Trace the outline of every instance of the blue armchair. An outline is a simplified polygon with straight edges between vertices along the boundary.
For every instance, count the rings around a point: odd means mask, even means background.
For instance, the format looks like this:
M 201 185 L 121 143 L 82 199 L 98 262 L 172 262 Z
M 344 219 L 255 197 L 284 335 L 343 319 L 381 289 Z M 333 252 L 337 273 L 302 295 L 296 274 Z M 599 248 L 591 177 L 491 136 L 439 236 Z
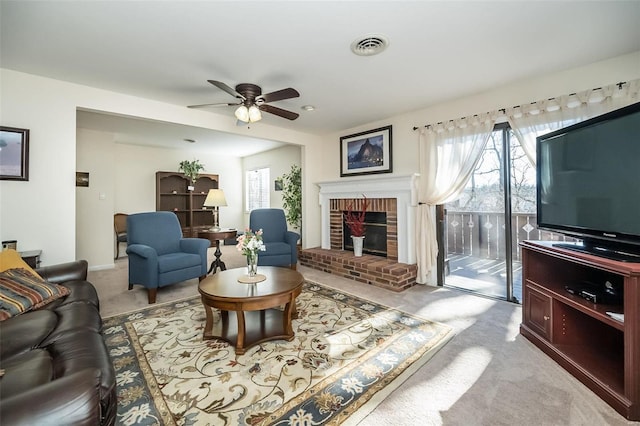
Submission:
M 250 228 L 254 231 L 261 229 L 264 231 L 262 236 L 266 251 L 259 251 L 258 261 L 258 265 L 267 266 L 287 266 L 295 270 L 297 266 L 297 242 L 300 238 L 299 234 L 292 231 L 288 231 L 285 215 L 283 209 L 253 209 L 250 214 Z
M 128 246 L 126 251 L 128 255 L 129 265 L 129 291 L 134 285 L 142 285 L 148 289 L 148 300 L 150 304 L 156 303 L 157 288 L 195 278 L 203 279 L 207 272 L 207 250 L 210 245 L 210 241 L 206 239 L 194 238 L 183 238 L 181 226 L 176 215 L 172 212 L 161 211 L 132 214 L 127 217 Z

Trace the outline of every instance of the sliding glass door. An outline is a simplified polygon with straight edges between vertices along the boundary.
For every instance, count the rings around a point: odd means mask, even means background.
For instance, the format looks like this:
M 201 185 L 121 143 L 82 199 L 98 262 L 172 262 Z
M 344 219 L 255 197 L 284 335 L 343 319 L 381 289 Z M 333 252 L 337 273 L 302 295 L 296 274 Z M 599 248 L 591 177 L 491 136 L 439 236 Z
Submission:
M 443 281 L 445 285 L 516 302 L 522 301 L 521 265 L 518 244 L 524 239 L 531 239 L 531 233 L 535 228 L 535 167 L 529 162 L 507 123 L 496 126 L 466 187 L 458 199 L 444 206 L 442 239 L 440 246 L 444 255 Z

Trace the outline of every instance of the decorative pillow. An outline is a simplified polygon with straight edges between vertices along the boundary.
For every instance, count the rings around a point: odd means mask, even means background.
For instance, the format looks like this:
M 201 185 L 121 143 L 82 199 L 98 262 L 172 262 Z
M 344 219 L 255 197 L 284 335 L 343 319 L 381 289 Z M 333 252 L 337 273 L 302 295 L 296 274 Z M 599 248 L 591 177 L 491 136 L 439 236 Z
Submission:
M 37 278 L 41 278 L 22 258 L 20 254 L 16 250 L 12 249 L 8 249 L 0 252 L 0 273 L 10 269 L 22 268 L 28 271 Z
M 63 286 L 46 282 L 41 277 L 36 277 L 26 270 L 21 268 L 17 268 L 0 272 L 0 322 L 11 317 L 33 309 L 37 309 L 59 298 L 69 294 L 69 289 Z

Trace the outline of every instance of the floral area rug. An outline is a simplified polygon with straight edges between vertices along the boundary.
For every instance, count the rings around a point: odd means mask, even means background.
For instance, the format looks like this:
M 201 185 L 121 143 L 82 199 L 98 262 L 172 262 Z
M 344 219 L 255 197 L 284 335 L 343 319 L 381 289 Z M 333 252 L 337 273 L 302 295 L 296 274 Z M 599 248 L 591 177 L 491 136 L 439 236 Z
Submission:
M 369 413 L 380 401 L 423 364 L 453 336 L 452 328 L 435 323 L 317 284 L 305 282 L 302 293 L 297 299 L 298 318 L 292 322 L 296 337 L 291 342 L 276 340 L 251 347 L 244 355 L 236 356 L 233 346 L 222 340 L 202 340 L 205 313 L 199 297 L 149 308 L 105 319 L 104 332 L 117 375 L 118 408 L 117 423 L 126 425 L 308 425 L 356 423 Z

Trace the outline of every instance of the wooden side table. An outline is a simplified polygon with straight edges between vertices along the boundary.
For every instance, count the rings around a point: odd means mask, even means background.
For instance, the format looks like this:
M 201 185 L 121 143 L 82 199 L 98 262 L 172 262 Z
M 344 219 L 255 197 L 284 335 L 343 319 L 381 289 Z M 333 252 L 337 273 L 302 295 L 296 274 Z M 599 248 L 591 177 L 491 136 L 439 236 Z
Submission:
M 30 251 L 26 251 L 20 252 L 20 254 L 23 260 L 32 268 L 38 268 L 40 263 L 40 258 L 42 251 L 43 250 L 32 250 Z
M 208 230 L 202 231 L 198 231 L 197 237 L 207 239 L 214 243 L 216 248 L 215 254 L 215 259 L 212 263 L 207 273 L 210 274 L 212 273 L 215 274 L 217 268 L 219 267 L 221 271 L 226 270 L 226 266 L 223 261 L 220 260 L 221 255 L 220 246 L 220 240 L 224 240 L 230 238 L 235 238 L 237 234 L 237 230 L 233 229 L 222 229 L 218 231 L 212 231 Z

